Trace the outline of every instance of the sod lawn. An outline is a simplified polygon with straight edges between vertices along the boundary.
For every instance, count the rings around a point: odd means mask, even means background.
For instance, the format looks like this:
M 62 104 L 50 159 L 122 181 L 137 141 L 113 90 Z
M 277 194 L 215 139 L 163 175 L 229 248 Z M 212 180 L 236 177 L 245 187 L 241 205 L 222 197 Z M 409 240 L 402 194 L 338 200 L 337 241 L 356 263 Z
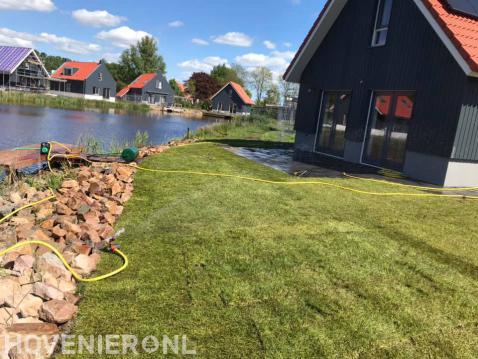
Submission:
M 305 358 L 318 357 L 357 358 L 478 357 L 478 201 L 456 199 L 389 197 L 373 197 L 316 185 L 294 187 L 250 182 L 238 179 L 137 172 L 134 196 L 128 203 L 117 228 L 125 227 L 126 233 L 119 241 L 132 264 L 126 271 L 110 280 L 82 286 L 84 296 L 73 332 L 77 335 L 133 334 L 140 337 L 186 335 L 189 347 L 195 348 L 198 358 Z M 173 149 L 143 162 L 143 167 L 218 172 L 276 180 L 293 181 L 297 179 L 230 153 L 217 143 L 200 143 Z M 350 179 L 325 179 L 328 182 L 376 192 L 411 191 L 386 185 Z M 119 258 L 104 254 L 100 273 L 120 265 Z M 156 353 L 142 357 L 161 357 L 162 353 Z

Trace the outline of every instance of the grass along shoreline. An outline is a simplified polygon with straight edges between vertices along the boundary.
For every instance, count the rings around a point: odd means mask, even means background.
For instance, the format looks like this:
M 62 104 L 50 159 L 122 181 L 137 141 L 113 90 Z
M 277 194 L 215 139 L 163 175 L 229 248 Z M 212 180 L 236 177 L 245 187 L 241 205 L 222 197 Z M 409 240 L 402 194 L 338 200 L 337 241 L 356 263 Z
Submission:
M 239 146 L 244 146 L 251 145 L 255 143 L 267 147 L 292 147 L 294 143 L 295 133 L 293 125 L 285 121 L 280 121 L 266 116 L 250 115 L 251 116 L 238 117 L 231 120 L 225 121 L 201 128 L 192 133 L 192 137 L 205 141 L 225 142 Z
M 477 220 L 478 202 L 464 200 L 369 197 L 318 186 L 285 187 L 232 179 L 140 172 L 136 175 L 134 196 L 126 206 L 117 228 L 126 227 L 126 234 L 120 241 L 131 262 L 130 269 L 111 280 L 81 287 L 85 296 L 73 334 L 126 333 L 140 336 L 186 335 L 201 358 L 354 357 L 478 357 L 478 338 L 476 334 L 476 318 L 478 314 L 478 235 L 472 230 Z M 296 180 L 285 174 L 232 154 L 213 143 L 201 143 L 172 149 L 160 155 L 148 158 L 142 165 L 149 168 L 218 172 L 275 180 Z M 330 182 L 370 191 L 390 191 L 386 185 L 347 179 L 323 179 Z M 104 272 L 118 265 L 117 258 L 105 256 L 99 268 Z M 149 357 L 144 352 L 130 357 Z
M 42 94 L 31 93 L 12 91 L 0 91 L 0 104 L 13 105 L 21 105 L 52 108 L 70 110 L 96 110 L 107 111 L 112 109 L 117 111 L 134 112 L 147 113 L 150 109 L 148 105 L 142 104 L 138 104 L 122 101 L 113 102 L 89 100 L 77 98 L 71 98 L 59 96 L 54 96 Z

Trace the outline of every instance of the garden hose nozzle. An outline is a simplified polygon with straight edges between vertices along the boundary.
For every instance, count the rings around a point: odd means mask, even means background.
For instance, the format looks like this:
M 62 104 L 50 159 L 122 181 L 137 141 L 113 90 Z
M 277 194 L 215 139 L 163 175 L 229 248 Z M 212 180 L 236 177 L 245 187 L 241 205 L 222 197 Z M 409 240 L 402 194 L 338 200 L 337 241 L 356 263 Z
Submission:
M 51 146 L 49 142 L 42 142 L 40 146 L 40 154 L 43 155 L 48 155 L 50 150 Z

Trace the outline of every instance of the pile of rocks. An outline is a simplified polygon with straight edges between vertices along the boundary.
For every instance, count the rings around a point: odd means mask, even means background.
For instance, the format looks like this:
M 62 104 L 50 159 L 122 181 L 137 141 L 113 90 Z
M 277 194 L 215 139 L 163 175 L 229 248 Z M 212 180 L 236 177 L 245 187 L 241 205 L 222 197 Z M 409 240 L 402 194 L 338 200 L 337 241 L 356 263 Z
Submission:
M 6 223 L 0 225 L 0 249 L 4 249 L 19 242 L 30 240 L 38 240 L 46 242 L 57 248 L 76 271 L 83 276 L 88 276 L 95 270 L 100 258 L 100 252 L 107 244 L 107 240 L 115 234 L 113 227 L 115 222 L 122 212 L 124 203 L 131 198 L 133 190 L 133 177 L 136 169 L 128 166 L 115 164 L 95 164 L 90 167 L 81 167 L 75 170 L 76 178 L 64 181 L 58 191 L 56 199 L 32 208 L 24 209 Z M 78 284 L 59 259 L 45 247 L 28 245 L 0 257 L 0 334 L 55 332 L 75 317 L 79 298 L 75 295 Z M 51 196 L 50 191 L 39 191 L 23 183 L 7 196 L 0 199 L 0 218 L 25 205 Z M 10 357 L 14 356 L 16 348 L 0 348 L 0 352 L 9 353 Z
M 142 159 L 151 155 L 154 155 L 159 154 L 166 151 L 172 147 L 184 146 L 185 145 L 191 144 L 197 142 L 197 140 L 195 139 L 188 139 L 186 140 L 178 140 L 170 141 L 167 145 L 153 146 L 145 147 L 140 149 L 139 154 L 139 159 Z

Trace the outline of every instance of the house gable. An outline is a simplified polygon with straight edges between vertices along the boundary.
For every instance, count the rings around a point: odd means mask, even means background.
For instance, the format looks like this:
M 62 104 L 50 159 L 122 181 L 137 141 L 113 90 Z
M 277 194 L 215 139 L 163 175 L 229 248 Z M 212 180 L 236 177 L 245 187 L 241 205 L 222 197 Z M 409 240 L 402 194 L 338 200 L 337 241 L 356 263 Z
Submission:
M 469 76 L 478 77 L 478 52 L 473 49 L 470 52 L 470 28 L 474 29 L 474 36 L 471 41 L 473 42 L 478 36 L 478 21 L 469 19 L 465 16 L 457 14 L 450 14 L 443 4 L 441 0 L 409 0 L 414 2 L 417 7 L 456 61 L 468 77 Z M 298 51 L 295 57 L 284 75 L 284 80 L 299 83 L 304 69 L 314 54 L 319 48 L 345 6 L 350 0 L 328 0 L 318 18 L 312 27 Z M 463 35 L 463 28 L 469 32 Z M 363 1 L 363 4 L 368 5 L 369 1 Z M 369 19 L 373 21 L 374 15 Z M 468 24 L 472 22 L 472 27 Z M 372 2 L 376 5 L 376 1 Z
M 105 88 L 110 88 L 110 97 L 116 97 L 116 82 L 115 80 L 104 63 L 100 63 L 98 67 L 90 74 L 86 80 L 85 85 L 85 94 L 93 94 L 93 87 L 99 88 L 101 91 Z M 102 96 L 102 91 L 98 95 Z
M 296 122 L 297 131 L 307 134 L 314 138 L 317 128 L 322 92 L 326 90 L 349 90 L 352 94 L 350 112 L 347 125 L 346 139 L 359 147 L 363 145 L 371 100 L 372 92 L 383 90 L 393 91 L 402 90 L 413 91 L 416 95 L 413 118 L 410 129 L 408 146 L 409 150 L 449 158 L 453 145 L 453 135 L 456 131 L 459 114 L 467 77 L 429 23 L 416 6 L 414 0 L 394 0 L 387 43 L 384 47 L 370 47 L 373 30 L 376 1 L 348 0 L 318 50 L 314 53 L 301 74 L 301 85 Z

